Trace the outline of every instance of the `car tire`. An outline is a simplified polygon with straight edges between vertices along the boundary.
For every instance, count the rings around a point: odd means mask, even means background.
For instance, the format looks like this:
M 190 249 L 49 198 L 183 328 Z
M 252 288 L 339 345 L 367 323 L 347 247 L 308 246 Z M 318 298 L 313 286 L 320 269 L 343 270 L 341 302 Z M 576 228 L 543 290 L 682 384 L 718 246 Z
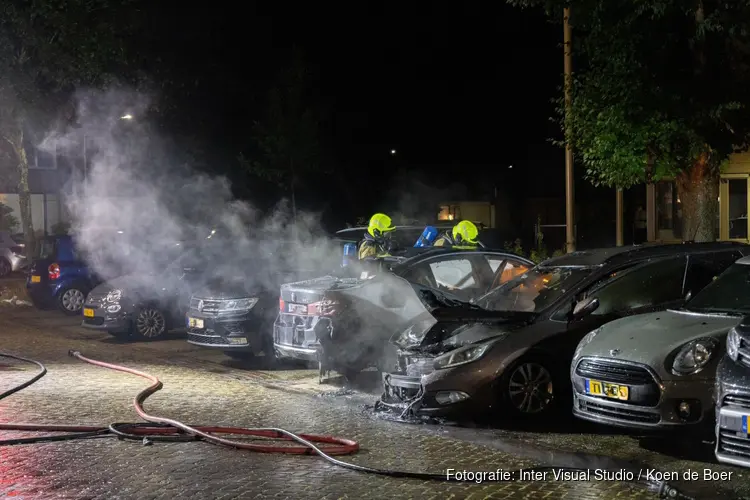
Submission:
M 166 317 L 162 311 L 156 308 L 150 307 L 142 307 L 137 312 L 133 321 L 133 332 L 138 339 L 145 340 L 154 340 L 163 337 L 168 330 Z
M 12 267 L 10 262 L 5 258 L 0 258 L 0 278 L 2 278 L 6 277 L 11 274 L 12 270 Z
M 534 419 L 545 418 L 559 411 L 564 395 L 563 383 L 561 382 L 560 373 L 556 363 L 543 355 L 529 355 L 522 358 L 512 364 L 503 374 L 499 381 L 497 388 L 503 414 L 518 419 Z
M 65 315 L 74 316 L 80 315 L 87 295 L 87 290 L 77 286 L 63 288 L 57 295 L 57 301 L 58 307 Z

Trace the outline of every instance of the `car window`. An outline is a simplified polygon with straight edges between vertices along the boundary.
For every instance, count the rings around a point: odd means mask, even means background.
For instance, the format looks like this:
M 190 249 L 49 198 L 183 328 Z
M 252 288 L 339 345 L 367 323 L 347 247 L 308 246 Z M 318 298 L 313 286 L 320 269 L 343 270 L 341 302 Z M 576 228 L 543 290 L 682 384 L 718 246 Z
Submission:
M 466 258 L 455 258 L 451 259 L 433 261 L 429 263 L 430 269 L 437 285 L 445 288 L 463 290 L 471 287 L 477 284 L 474 274 L 474 269 L 470 260 Z
M 668 302 L 682 299 L 682 287 L 686 261 L 685 256 L 674 258 L 662 259 L 635 267 L 625 271 L 618 277 L 609 281 L 589 294 L 599 300 L 599 307 L 591 314 L 602 315 L 630 311 L 636 309 L 663 304 Z
M 689 257 L 687 274 L 685 286 L 685 292 L 689 292 L 694 296 L 715 279 L 738 259 L 742 257 L 742 253 L 731 251 L 733 252 L 720 252 L 703 255 L 692 255 Z
M 509 259 L 502 261 L 495 261 L 495 265 L 493 268 L 493 263 L 489 258 L 488 260 L 493 272 L 493 280 L 489 289 L 491 290 L 502 284 L 507 282 L 527 271 L 529 268 L 524 264 L 515 260 Z

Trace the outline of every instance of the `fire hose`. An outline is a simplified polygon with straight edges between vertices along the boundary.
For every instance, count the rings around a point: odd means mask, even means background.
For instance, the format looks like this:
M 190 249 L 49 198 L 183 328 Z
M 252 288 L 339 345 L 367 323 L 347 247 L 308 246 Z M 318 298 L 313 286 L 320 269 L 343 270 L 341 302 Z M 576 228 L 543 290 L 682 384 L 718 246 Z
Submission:
M 89 364 L 141 377 L 150 381 L 151 385 L 136 395 L 133 402 L 136 413 L 146 422 L 138 423 L 113 423 L 107 426 L 18 423 L 0 423 L 0 430 L 27 432 L 54 432 L 63 434 L 0 440 L 0 446 L 5 446 L 103 437 L 110 436 L 120 439 L 141 441 L 145 446 L 157 442 L 175 442 L 202 441 L 232 448 L 265 453 L 275 453 L 317 455 L 332 464 L 349 470 L 391 477 L 456 482 L 463 482 L 447 474 L 380 469 L 338 460 L 335 456 L 354 454 L 359 451 L 359 443 L 352 440 L 330 436 L 307 434 L 298 434 L 279 428 L 250 428 L 188 425 L 173 419 L 151 415 L 142 408 L 147 398 L 162 389 L 163 384 L 157 377 L 131 368 L 87 358 L 79 352 L 70 350 L 69 355 Z M 0 400 L 25 389 L 46 375 L 47 369 L 41 362 L 19 356 L 0 352 L 0 356 L 36 365 L 40 369 L 32 378 L 0 394 Z M 694 500 L 663 481 L 641 480 L 631 482 L 647 488 L 661 498 Z M 498 478 L 502 482 L 509 482 L 526 474 L 530 475 L 554 471 L 585 472 L 582 468 L 544 466 L 513 471 L 505 476 L 510 479 Z M 296 443 L 289 445 L 263 445 L 229 439 L 217 436 L 222 434 L 277 439 Z

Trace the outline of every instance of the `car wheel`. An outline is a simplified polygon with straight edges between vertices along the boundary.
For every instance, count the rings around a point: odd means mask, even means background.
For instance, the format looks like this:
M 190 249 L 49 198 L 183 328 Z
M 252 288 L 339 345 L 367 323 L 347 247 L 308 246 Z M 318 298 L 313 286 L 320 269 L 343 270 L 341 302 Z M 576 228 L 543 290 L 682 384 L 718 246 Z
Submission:
M 517 416 L 530 417 L 537 417 L 549 414 L 556 408 L 558 400 L 557 386 L 554 382 L 553 374 L 556 372 L 551 367 L 550 363 L 538 358 L 525 358 L 511 366 L 504 375 L 500 387 L 505 408 Z
M 86 298 L 86 292 L 80 288 L 74 287 L 68 287 L 59 292 L 58 297 L 58 305 L 61 311 L 67 315 L 75 316 L 80 314 Z
M 0 258 L 0 278 L 8 276 L 12 271 L 12 268 L 10 263 L 7 259 L 3 258 Z
M 154 308 L 143 308 L 139 310 L 134 322 L 134 332 L 140 337 L 146 340 L 151 340 L 163 336 L 167 329 L 166 320 L 162 312 Z

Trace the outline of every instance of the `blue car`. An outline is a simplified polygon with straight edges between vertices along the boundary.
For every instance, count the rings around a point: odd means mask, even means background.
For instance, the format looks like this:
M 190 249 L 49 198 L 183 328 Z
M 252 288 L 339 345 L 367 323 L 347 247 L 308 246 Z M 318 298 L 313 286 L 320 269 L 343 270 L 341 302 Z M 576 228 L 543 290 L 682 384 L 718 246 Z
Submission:
M 26 286 L 29 297 L 36 307 L 43 309 L 57 307 L 64 313 L 71 316 L 80 315 L 87 295 L 101 281 L 88 267 L 77 251 L 74 240 L 71 236 L 56 236 L 43 239 L 38 259 L 33 260 L 28 273 Z

